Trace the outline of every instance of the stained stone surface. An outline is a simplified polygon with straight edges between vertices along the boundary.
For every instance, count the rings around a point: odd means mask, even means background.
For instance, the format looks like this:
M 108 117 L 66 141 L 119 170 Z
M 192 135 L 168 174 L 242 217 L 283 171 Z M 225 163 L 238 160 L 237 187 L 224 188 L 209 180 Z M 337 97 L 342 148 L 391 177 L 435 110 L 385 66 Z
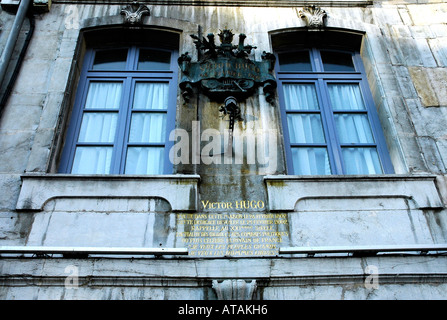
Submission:
M 317 187 L 306 177 L 287 177 L 278 95 L 268 104 L 261 89 L 240 103 L 242 120 L 235 123 L 235 134 L 244 137 L 242 156 L 229 162 L 215 150 L 208 163 L 189 163 L 176 165 L 172 176 L 156 178 L 156 183 L 146 183 L 147 177 L 60 177 L 57 170 L 85 53 L 84 30 L 96 27 L 106 28 L 123 25 L 122 4 L 107 1 L 66 3 L 53 1 L 49 11 L 36 14 L 36 28 L 15 84 L 0 119 L 0 246 L 38 245 L 47 246 L 187 247 L 190 253 L 189 257 L 92 257 L 85 259 L 10 257 L 0 259 L 0 299 L 218 299 L 212 280 L 227 285 L 229 292 L 256 280 L 254 299 L 443 299 L 447 296 L 445 258 L 440 256 L 388 255 L 374 257 L 330 256 L 311 257 L 280 255 L 279 248 L 286 246 L 333 246 L 433 244 L 447 243 L 446 188 L 447 128 L 445 124 L 447 100 L 447 23 L 447 4 L 437 0 L 424 1 L 319 1 L 327 13 L 326 28 L 358 34 L 362 38 L 360 53 L 396 174 L 366 179 L 362 176 L 342 177 L 317 177 Z M 199 32 L 217 34 L 225 27 L 247 35 L 246 42 L 257 46 L 249 58 L 259 62 L 263 51 L 271 52 L 274 35 L 307 28 L 298 13 L 304 3 L 268 6 L 261 1 L 254 5 L 225 6 L 203 5 L 148 5 L 151 14 L 143 18 L 143 25 L 180 34 L 179 53 L 189 52 L 197 60 L 195 46 L 189 35 Z M 223 133 L 229 121 L 219 113 L 220 103 L 200 94 L 185 104 L 179 90 L 177 95 L 176 126 L 187 131 L 191 140 L 196 120 L 200 123 L 197 155 L 211 148 L 210 140 L 200 138 L 207 128 Z M 0 48 L 4 46 L 15 15 L 3 8 L 0 12 Z M 367 270 L 378 270 L 379 287 L 370 287 L 364 280 L 372 274 Z M 17 45 L 17 54 L 30 26 L 26 20 Z M 78 275 L 79 286 L 74 289 L 66 284 L 73 272 Z M 31 184 L 27 176 L 43 176 Z

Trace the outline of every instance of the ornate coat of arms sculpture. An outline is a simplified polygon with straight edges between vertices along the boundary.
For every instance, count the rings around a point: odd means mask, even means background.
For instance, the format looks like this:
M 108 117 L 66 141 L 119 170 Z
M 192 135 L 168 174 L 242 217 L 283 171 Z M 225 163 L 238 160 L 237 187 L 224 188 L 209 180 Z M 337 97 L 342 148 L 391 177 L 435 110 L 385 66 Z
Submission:
M 246 34 L 240 34 L 238 46 L 232 44 L 234 35 L 231 30 L 226 29 L 220 31 L 219 36 L 221 43 L 218 47 L 215 43 L 215 39 L 214 34 L 208 34 L 206 38 L 201 38 L 195 35 L 191 35 L 198 51 L 198 62 L 191 62 L 191 58 L 187 52 L 180 56 L 178 60 L 179 66 L 182 72 L 182 77 L 179 85 L 183 92 L 183 97 L 187 100 L 193 92 L 194 87 L 200 88 L 203 93 L 213 100 L 221 101 L 230 96 L 234 97 L 239 101 L 243 100 L 252 95 L 258 86 L 262 86 L 267 100 L 270 102 L 274 93 L 276 86 L 276 80 L 272 73 L 274 67 L 275 59 L 274 54 L 263 52 L 262 57 L 262 61 L 253 61 L 249 59 L 249 55 L 256 47 L 244 44 Z

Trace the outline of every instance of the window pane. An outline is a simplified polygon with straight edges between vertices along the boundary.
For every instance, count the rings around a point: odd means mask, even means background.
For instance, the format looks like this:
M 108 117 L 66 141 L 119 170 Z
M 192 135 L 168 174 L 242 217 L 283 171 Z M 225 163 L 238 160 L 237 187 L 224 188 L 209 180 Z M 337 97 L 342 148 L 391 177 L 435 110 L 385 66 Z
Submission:
M 331 169 L 330 167 L 328 153 L 326 148 L 303 148 L 292 148 L 292 157 L 294 170 L 294 174 L 299 175 L 327 175 L 331 174 Z
M 312 68 L 310 60 L 309 51 L 300 51 L 298 52 L 286 53 L 282 53 L 278 55 L 280 67 L 281 71 L 312 71 Z
M 127 52 L 129 51 L 126 49 L 116 49 L 114 50 L 96 51 L 95 56 L 93 67 L 94 70 L 125 70 L 126 68 Z
M 76 150 L 72 170 L 72 174 L 106 174 L 110 173 L 110 169 L 113 147 L 77 147 Z
M 115 136 L 118 114 L 116 113 L 84 113 L 83 117 L 78 142 L 113 142 Z
M 315 86 L 314 84 L 283 84 L 284 91 L 285 105 L 286 110 L 319 110 L 319 106 Z
M 166 114 L 158 113 L 133 113 L 131 123 L 129 138 L 129 142 L 134 142 L 161 143 L 165 142 L 166 130 Z
M 162 109 L 167 109 L 168 101 L 168 91 L 169 87 L 168 83 L 155 83 L 149 82 L 147 83 L 141 82 L 136 83 L 134 98 L 133 107 L 135 109 L 144 109 L 148 110 L 155 109 L 157 110 Z
M 125 174 L 163 174 L 164 147 L 129 147 L 128 149 L 126 163 Z
M 325 139 L 320 114 L 288 114 L 287 116 L 289 131 L 290 143 L 325 143 Z
M 91 82 L 89 85 L 88 93 L 85 106 L 86 109 L 94 109 L 92 108 L 101 109 L 118 109 L 120 104 L 122 88 L 122 82 Z
M 354 72 L 355 70 L 352 58 L 352 54 L 348 53 L 335 52 L 325 51 L 321 51 L 321 56 L 323 63 L 324 71 L 336 71 L 334 72 L 343 71 Z
M 342 152 L 345 165 L 346 174 L 378 174 L 382 173 L 382 169 L 377 151 L 375 148 L 342 148 Z
M 366 114 L 336 114 L 335 119 L 337 130 L 339 137 L 340 143 L 374 143 L 374 139 L 370 124 L 368 118 Z
M 365 110 L 365 106 L 360 89 L 358 84 L 329 84 L 328 86 L 329 94 L 332 106 L 334 110 Z
M 170 70 L 170 65 L 171 53 L 166 51 L 153 50 L 147 49 L 141 49 L 139 55 L 138 67 L 136 68 L 139 70 Z

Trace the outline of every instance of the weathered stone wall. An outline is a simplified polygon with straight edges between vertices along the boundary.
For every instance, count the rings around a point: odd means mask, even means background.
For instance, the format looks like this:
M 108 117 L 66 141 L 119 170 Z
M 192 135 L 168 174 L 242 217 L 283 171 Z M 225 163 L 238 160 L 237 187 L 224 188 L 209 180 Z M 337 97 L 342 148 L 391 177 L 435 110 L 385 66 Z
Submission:
M 414 257 L 410 260 L 399 257 L 366 257 L 364 258 L 347 258 L 237 259 L 189 259 L 183 260 L 155 259 L 46 259 L 3 259 L 0 269 L 2 275 L 0 293 L 1 299 L 57 299 L 114 300 L 126 299 L 143 300 L 217 300 L 217 293 L 213 286 L 212 278 L 219 283 L 237 278 L 248 284 L 256 272 L 257 280 L 252 298 L 270 300 L 356 300 L 392 300 L 396 299 L 409 300 L 435 300 L 445 298 L 446 286 L 445 282 L 446 264 L 446 257 Z M 367 266 L 379 266 L 381 272 L 373 284 L 369 282 L 370 273 L 365 270 Z M 166 310 L 167 314 L 174 313 L 178 310 Z M 240 286 L 242 293 L 248 287 Z M 78 279 L 72 278 L 75 273 Z
M 266 172 L 262 162 L 235 164 L 199 164 L 179 165 L 173 173 L 186 175 L 175 184 L 168 186 L 172 178 L 163 180 L 156 193 L 150 192 L 151 179 L 113 178 L 122 182 L 121 188 L 115 188 L 105 176 L 83 186 L 83 179 L 55 176 L 80 72 L 85 45 L 81 30 L 98 26 L 107 27 L 121 25 L 123 21 L 120 11 L 124 4 L 108 3 L 76 4 L 53 1 L 50 12 L 36 14 L 36 28 L 18 78 L 0 120 L 0 245 L 172 247 L 193 247 L 183 232 L 191 232 L 179 214 L 201 213 L 208 216 L 190 218 L 193 225 L 213 221 L 212 214 L 277 214 L 287 216 L 288 225 L 274 228 L 274 232 L 285 232 L 286 238 L 273 242 L 275 246 L 269 257 L 246 260 L 176 259 L 161 261 L 141 260 L 141 265 L 159 268 L 123 293 L 114 289 L 115 283 L 101 281 L 110 277 L 119 277 L 137 262 L 127 260 L 97 260 L 92 267 L 90 260 L 63 260 L 55 258 L 43 267 L 41 259 L 1 259 L 0 270 L 4 286 L 0 292 L 2 299 L 73 298 L 119 299 L 124 298 L 216 299 L 209 279 L 258 279 L 257 298 L 273 299 L 322 298 L 402 298 L 446 298 L 445 270 L 435 271 L 441 258 L 403 257 L 389 260 L 385 257 L 371 261 L 291 258 L 290 254 L 273 261 L 280 246 L 379 245 L 431 244 L 447 242 L 447 220 L 444 204 L 447 200 L 446 178 L 447 134 L 445 125 L 447 100 L 447 4 L 442 1 L 412 2 L 381 1 L 353 4 L 334 2 L 323 7 L 328 13 L 326 28 L 364 34 L 361 53 L 396 174 L 377 178 L 354 177 L 315 179 L 322 187 L 301 197 L 303 190 L 311 190 L 310 181 L 281 175 L 286 173 L 277 98 L 270 105 L 261 91 L 241 103 L 243 121 L 236 122 L 235 133 L 256 136 L 257 130 L 275 130 L 275 170 Z M 260 61 L 262 51 L 272 52 L 271 36 L 286 30 L 304 29 L 305 23 L 297 14 L 302 5 L 281 5 L 277 7 L 255 6 L 214 6 L 148 5 L 151 13 L 144 21 L 144 25 L 180 33 L 179 53 L 189 52 L 197 59 L 196 51 L 190 34 L 197 34 L 199 27 L 204 35 L 229 27 L 235 34 L 246 33 L 246 43 L 258 46 L 250 58 Z M 229 123 L 218 112 L 220 104 L 200 94 L 186 104 L 178 93 L 176 127 L 192 132 L 193 122 L 200 119 L 201 131 L 211 128 L 223 131 Z M 383 290 L 369 291 L 363 286 L 367 263 L 376 265 L 384 276 Z M 65 267 L 72 264 L 80 268 L 85 285 L 81 290 L 64 290 Z M 262 202 L 264 206 L 252 209 L 204 207 L 204 203 L 234 202 L 241 200 Z M 4 44 L 13 19 L 12 13 L 1 11 L 0 44 Z M 316 274 L 298 272 L 294 263 L 299 263 L 305 271 L 318 262 L 327 268 Z M 395 266 L 409 263 L 407 279 L 399 278 Z M 236 236 L 229 233 L 225 237 L 226 250 Z M 186 271 L 201 268 L 207 271 L 197 274 Z M 201 251 L 225 254 L 213 248 Z M 139 271 L 130 269 L 136 280 L 140 275 Z M 86 194 L 89 187 L 102 192 Z M 275 282 L 259 282 L 273 276 Z M 38 283 L 44 283 L 45 291 L 39 291 Z M 165 278 L 174 281 L 164 288 Z M 22 286 L 27 282 L 34 283 L 28 289 Z M 314 286 L 316 278 L 324 286 Z M 414 276 L 426 272 L 426 278 Z M 89 280 L 95 274 L 99 282 Z M 307 288 L 298 292 L 296 285 Z

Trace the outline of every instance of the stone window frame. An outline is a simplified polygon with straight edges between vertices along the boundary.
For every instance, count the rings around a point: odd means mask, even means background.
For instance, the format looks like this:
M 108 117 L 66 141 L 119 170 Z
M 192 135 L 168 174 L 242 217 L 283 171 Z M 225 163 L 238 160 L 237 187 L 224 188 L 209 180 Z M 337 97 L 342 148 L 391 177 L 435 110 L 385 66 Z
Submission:
M 127 70 L 111 71 L 98 71 L 92 70 L 93 58 L 96 52 L 104 50 L 101 46 L 93 45 L 87 49 L 85 56 L 79 83 L 76 94 L 76 98 L 68 129 L 64 148 L 59 169 L 59 173 L 70 173 L 71 171 L 77 139 L 77 133 L 81 124 L 81 119 L 83 112 L 85 93 L 89 83 L 100 81 L 119 81 L 123 83 L 123 93 L 124 101 L 121 105 L 118 113 L 118 121 L 117 130 L 121 129 L 114 141 L 113 146 L 113 150 L 111 174 L 124 174 L 124 169 L 125 155 L 128 141 L 124 141 L 128 131 L 130 130 L 131 103 L 129 97 L 132 93 L 132 88 L 139 82 L 165 82 L 169 84 L 168 108 L 162 111 L 166 114 L 166 125 L 165 140 L 163 144 L 164 150 L 164 157 L 162 174 L 172 174 L 173 166 L 169 159 L 169 153 L 170 147 L 174 144 L 169 139 L 169 134 L 175 127 L 175 118 L 178 70 L 176 62 L 178 55 L 178 49 L 172 48 L 173 49 L 155 45 L 152 49 L 156 48 L 160 50 L 169 51 L 171 54 L 171 65 L 170 70 L 158 72 L 151 71 L 145 72 L 137 70 L 133 60 L 133 65 L 129 68 L 129 61 Z M 128 49 L 128 59 L 136 59 L 136 53 L 141 49 L 149 48 L 150 44 L 144 46 L 136 45 L 132 43 L 125 43 L 117 42 L 118 47 Z
M 334 120 L 336 110 L 331 107 L 327 95 L 327 90 L 326 85 L 339 83 L 358 84 L 365 104 L 365 110 L 361 113 L 367 116 L 374 139 L 374 143 L 369 143 L 367 147 L 374 147 L 377 151 L 381 164 L 381 168 L 384 174 L 393 174 L 394 170 L 390 159 L 382 129 L 368 85 L 364 68 L 358 49 L 351 48 L 327 46 L 324 44 L 315 43 L 308 46 L 293 48 L 287 48 L 287 50 L 275 50 L 276 55 L 283 53 L 302 52 L 308 52 L 310 55 L 310 60 L 312 64 L 312 71 L 307 72 L 295 71 L 281 71 L 278 57 L 275 68 L 278 81 L 278 92 L 280 103 L 280 110 L 282 125 L 284 129 L 283 133 L 287 166 L 289 174 L 296 174 L 296 170 L 293 169 L 292 152 L 292 144 L 289 137 L 287 117 L 290 112 L 285 109 L 284 93 L 282 91 L 283 84 L 289 84 L 310 83 L 314 84 L 318 98 L 322 124 L 322 128 L 326 137 L 326 142 L 318 145 L 324 145 L 327 150 L 330 166 L 332 171 L 331 175 L 335 175 L 346 174 L 347 169 L 344 164 L 341 152 L 343 144 L 338 140 Z M 329 52 L 341 52 L 351 54 L 355 72 L 325 72 L 322 66 L 322 62 L 320 54 L 322 51 Z M 350 147 L 366 146 L 366 144 L 350 144 Z
M 386 91 L 386 88 L 393 88 L 398 85 L 396 77 L 390 77 L 388 71 L 391 67 L 390 57 L 386 55 L 385 40 L 379 27 L 375 25 L 348 19 L 338 19 L 328 15 L 323 28 L 309 30 L 303 21 L 298 25 L 280 29 L 273 29 L 268 31 L 269 40 L 272 50 L 276 50 L 279 44 L 285 46 L 289 45 L 287 38 L 292 38 L 294 33 L 303 32 L 319 36 L 322 42 L 331 40 L 322 36 L 324 31 L 331 31 L 335 33 L 342 33 L 345 37 L 340 45 L 352 49 L 353 44 L 358 50 L 365 69 L 366 77 L 377 111 L 380 124 L 382 128 L 391 161 L 394 168 L 394 174 L 408 174 L 409 172 L 426 173 L 427 170 L 423 162 L 411 153 L 411 147 L 417 147 L 417 142 L 412 134 L 400 134 L 412 129 L 409 121 L 404 123 L 398 113 L 402 106 L 398 98 L 394 97 L 395 91 Z M 285 157 L 285 146 L 283 145 L 284 159 Z
M 81 72 L 88 46 L 85 37 L 89 31 L 100 30 L 108 30 L 110 36 L 114 37 L 114 30 L 132 28 L 123 23 L 123 17 L 120 13 L 108 16 L 80 19 L 75 26 L 64 29 L 60 45 L 64 47 L 58 56 L 55 67 L 60 75 L 48 102 L 48 107 L 43 111 L 48 123 L 52 123 L 52 137 L 45 151 L 35 148 L 31 149 L 30 160 L 25 172 L 35 172 L 58 173 L 58 170 L 67 133 L 67 128 L 76 98 L 76 89 L 81 79 Z M 144 22 L 136 29 L 142 29 L 154 31 L 160 31 L 178 36 L 179 40 L 176 47 L 180 51 L 193 51 L 194 44 L 184 36 L 197 32 L 198 24 L 186 21 L 150 15 L 144 18 Z M 37 141 L 48 139 L 48 135 L 42 135 L 39 131 L 36 137 Z M 176 108 L 179 109 L 179 102 L 176 100 Z M 177 109 L 174 117 L 179 117 Z
M 114 15 L 79 19 L 76 25 L 65 28 L 60 41 L 60 45 L 63 50 L 59 50 L 54 68 L 57 72 L 52 90 L 49 94 L 48 102 L 42 114 L 42 119 L 46 119 L 45 124 L 49 128 L 37 130 L 35 142 L 42 144 L 42 148 L 32 148 L 25 173 L 21 175 L 21 186 L 16 205 L 16 210 L 23 213 L 45 211 L 45 206 L 54 200 L 70 198 L 139 199 L 161 199 L 167 201 L 172 212 L 197 212 L 199 174 L 179 174 L 147 175 L 77 175 L 57 173 L 70 119 L 74 106 L 76 89 L 79 83 L 87 47 L 85 34 L 92 30 L 110 30 L 110 37 L 114 36 L 113 30 L 127 28 L 123 23 L 123 16 L 119 13 Z M 186 50 L 193 51 L 193 43 L 184 40 L 184 34 L 192 34 L 198 29 L 198 25 L 187 21 L 153 16 L 147 17 L 139 28 L 169 32 L 178 35 L 179 39 L 178 47 Z M 91 191 L 86 195 L 84 187 Z

